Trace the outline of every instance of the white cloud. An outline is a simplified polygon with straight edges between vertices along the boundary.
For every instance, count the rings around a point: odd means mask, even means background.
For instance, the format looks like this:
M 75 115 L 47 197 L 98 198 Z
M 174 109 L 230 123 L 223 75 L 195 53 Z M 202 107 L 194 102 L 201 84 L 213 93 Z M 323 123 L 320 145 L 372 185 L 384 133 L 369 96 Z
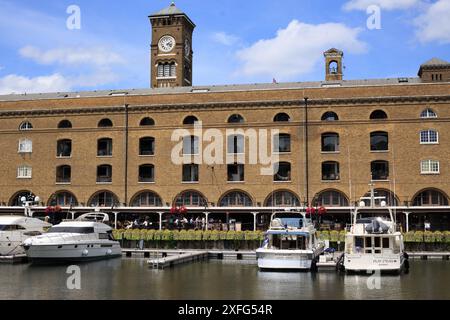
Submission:
M 33 46 L 28 46 L 21 48 L 19 52 L 22 57 L 31 59 L 39 64 L 48 65 L 57 64 L 66 66 L 87 65 L 106 66 L 104 65 L 119 64 L 124 63 L 124 59 L 119 55 L 107 49 L 99 47 L 87 48 L 56 48 L 45 51 Z
M 225 32 L 217 32 L 212 35 L 213 40 L 218 43 L 227 46 L 231 46 L 238 42 L 239 40 L 240 39 L 236 36 L 229 34 L 228 34 Z
M 286 28 L 278 31 L 276 38 L 265 40 L 261 40 L 249 47 L 239 51 L 237 54 L 238 58 L 243 62 L 243 67 L 237 72 L 241 75 L 249 76 L 260 75 L 267 75 L 285 81 L 294 79 L 300 75 L 310 73 L 323 58 L 323 52 L 332 47 L 338 48 L 348 53 L 363 53 L 367 51 L 367 45 L 357 38 L 362 29 L 352 29 L 343 24 L 337 23 L 330 23 L 315 25 L 302 23 L 294 19 Z
M 0 94 L 9 94 L 14 93 L 18 94 L 25 93 L 56 92 L 63 91 L 68 91 L 71 87 L 70 83 L 65 77 L 61 75 L 56 73 L 48 76 L 41 76 L 32 78 L 26 77 L 21 76 L 13 74 L 0 78 Z
M 0 78 L 0 95 L 7 94 L 37 93 L 58 92 L 62 92 L 73 91 L 81 87 L 96 87 L 111 83 L 119 79 L 117 75 L 110 71 L 98 69 L 95 73 L 88 74 L 68 76 L 58 73 L 54 73 L 50 75 L 33 77 L 29 77 L 13 74 L 8 75 Z
M 450 43 L 450 0 L 439 0 L 428 7 L 425 13 L 418 17 L 415 22 L 418 28 L 416 35 L 421 42 L 425 43 L 429 42 Z
M 359 10 L 366 11 L 368 7 L 372 5 L 376 5 L 385 10 L 408 9 L 417 5 L 421 3 L 421 0 L 351 0 L 344 4 L 344 9 L 349 11 L 354 10 Z

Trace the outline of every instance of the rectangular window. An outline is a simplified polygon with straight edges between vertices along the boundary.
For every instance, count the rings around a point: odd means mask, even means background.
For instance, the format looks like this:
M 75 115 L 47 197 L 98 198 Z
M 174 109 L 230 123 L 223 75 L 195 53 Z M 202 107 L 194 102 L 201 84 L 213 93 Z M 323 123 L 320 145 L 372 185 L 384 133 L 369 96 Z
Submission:
M 199 142 L 200 144 L 199 138 L 194 136 L 189 136 L 191 137 L 185 137 L 183 140 L 183 155 L 198 155 L 199 153 L 200 147 Z
M 240 164 L 231 164 L 233 165 L 228 165 L 228 182 L 244 182 L 245 180 L 244 169 L 244 165 Z
M 27 139 L 23 139 L 19 141 L 19 147 L 18 152 L 21 153 L 32 153 L 32 141 Z
M 245 137 L 241 135 L 233 135 L 228 137 L 227 142 L 227 150 L 228 154 L 244 154 L 245 152 Z
M 18 168 L 18 172 L 17 177 L 19 179 L 31 179 L 32 177 L 32 168 L 27 166 L 22 166 Z
M 275 152 L 280 153 L 290 153 L 291 151 L 291 136 L 288 134 L 281 134 L 275 136 L 274 141 Z
M 431 160 L 426 160 L 421 162 L 421 174 L 439 174 L 440 172 L 440 165 L 439 161 Z
M 425 131 L 421 131 L 420 136 L 420 143 L 423 144 L 438 144 L 439 142 L 439 136 L 437 131 L 432 130 L 429 130 Z
M 390 247 L 390 239 L 388 238 L 383 238 L 383 249 L 389 249 Z
M 187 165 L 183 165 L 183 182 L 198 182 L 199 180 L 199 166 L 196 164 L 189 164 Z

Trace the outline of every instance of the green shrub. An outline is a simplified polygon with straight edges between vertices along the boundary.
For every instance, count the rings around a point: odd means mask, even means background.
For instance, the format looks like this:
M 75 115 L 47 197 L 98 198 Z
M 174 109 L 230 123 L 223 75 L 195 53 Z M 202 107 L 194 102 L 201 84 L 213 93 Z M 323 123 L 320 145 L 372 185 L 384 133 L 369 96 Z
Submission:
M 220 236 L 219 231 L 213 230 L 215 231 L 210 231 L 210 240 L 215 241 L 216 241 L 220 240 Z
M 117 240 L 122 240 L 123 238 L 124 232 L 126 231 L 122 230 L 113 230 L 113 237 Z
M 230 231 L 226 233 L 226 240 L 235 240 L 237 236 L 237 232 L 235 231 Z
M 420 243 L 424 242 L 424 232 L 422 231 L 416 231 L 414 235 L 414 240 L 415 242 Z
M 218 231 L 219 235 L 219 240 L 227 240 L 227 233 L 229 232 L 225 231 Z
M 214 240 L 211 237 L 211 231 L 207 230 L 209 231 L 204 231 L 203 234 L 203 241 L 205 241 Z M 199 233 L 202 233 L 200 230 Z
M 442 234 L 444 235 L 444 239 L 443 241 L 447 242 L 445 243 L 450 243 L 450 231 L 446 231 Z
M 415 239 L 415 232 L 413 231 L 411 231 L 404 234 L 404 241 L 408 243 L 416 242 Z
M 334 230 L 330 232 L 330 240 L 331 242 L 335 242 L 339 241 L 339 232 Z
M 153 241 L 154 239 L 155 234 L 155 230 L 147 230 L 146 237 L 145 241 L 146 240 L 149 241 Z
M 442 232 L 438 231 L 434 233 L 434 236 L 435 242 L 440 243 L 444 242 L 444 234 Z
M 174 236 L 173 238 L 174 232 L 170 230 L 165 230 L 162 232 L 161 239 L 161 240 L 165 241 L 169 241 L 173 240 Z
M 430 231 L 426 231 L 424 234 L 424 242 L 428 243 L 432 243 L 436 241 L 435 240 L 434 233 Z
M 318 239 L 323 241 L 328 240 L 330 240 L 330 232 L 326 230 L 322 231 L 319 231 L 317 235 Z

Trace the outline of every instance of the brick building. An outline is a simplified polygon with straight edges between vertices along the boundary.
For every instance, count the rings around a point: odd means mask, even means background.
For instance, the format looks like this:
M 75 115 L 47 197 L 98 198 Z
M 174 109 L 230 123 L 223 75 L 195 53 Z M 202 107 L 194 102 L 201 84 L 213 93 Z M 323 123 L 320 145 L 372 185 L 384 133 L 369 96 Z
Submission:
M 434 228 L 449 229 L 450 161 L 450 63 L 435 58 L 421 65 L 417 78 L 345 80 L 342 66 L 343 52 L 332 48 L 324 53 L 326 71 L 324 81 L 296 83 L 212 86 L 192 86 L 193 57 L 192 38 L 195 25 L 186 14 L 172 5 L 150 17 L 152 28 L 150 89 L 34 94 L 16 94 L 0 96 L 0 145 L 2 150 L 0 172 L 0 212 L 21 211 L 21 196 L 32 194 L 39 196 L 42 202 L 38 212 L 49 206 L 59 205 L 67 209 L 85 211 L 87 207 L 100 206 L 109 211 L 151 214 L 158 212 L 169 212 L 171 207 L 185 205 L 192 213 L 210 212 L 224 219 L 232 218 L 252 222 L 255 215 L 258 221 L 279 207 L 300 207 L 308 204 L 326 206 L 331 220 L 347 220 L 351 207 L 369 192 L 369 183 L 373 181 L 378 196 L 385 196 L 388 204 L 395 207 L 400 221 L 405 221 L 405 212 L 410 212 L 411 225 L 421 229 L 425 220 L 431 221 Z M 255 143 L 245 135 L 250 131 L 279 130 L 273 138 L 279 171 L 272 175 L 261 175 L 262 164 L 252 164 L 237 158 L 249 159 Z M 203 134 L 208 128 L 225 136 L 221 150 L 234 161 L 208 164 L 198 161 L 208 145 L 208 137 Z M 181 165 L 173 163 L 171 154 L 180 141 L 172 141 L 172 136 L 178 129 L 185 129 L 184 153 L 191 160 Z M 199 134 L 193 125 L 202 122 L 204 131 Z M 238 130 L 231 137 L 227 130 Z

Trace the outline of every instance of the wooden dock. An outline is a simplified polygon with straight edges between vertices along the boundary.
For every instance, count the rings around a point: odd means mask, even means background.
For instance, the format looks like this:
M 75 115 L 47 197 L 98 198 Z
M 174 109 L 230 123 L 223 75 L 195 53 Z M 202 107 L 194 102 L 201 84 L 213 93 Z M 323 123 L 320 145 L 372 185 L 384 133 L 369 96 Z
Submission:
M 422 260 L 435 259 L 439 259 L 447 261 L 450 260 L 450 252 L 416 252 L 410 253 L 408 252 L 410 259 L 418 259 Z
M 24 253 L 23 255 L 5 256 L 0 256 L 0 263 L 3 264 L 15 264 L 24 263 L 28 261 L 28 259 L 26 255 Z
M 256 261 L 256 251 L 241 251 L 219 250 L 184 250 L 146 249 L 142 250 L 138 249 L 123 249 L 122 251 L 125 256 L 129 258 L 144 258 L 148 259 L 152 257 L 163 257 L 163 258 L 175 255 L 179 255 L 187 253 L 206 253 L 209 259 L 224 260 L 235 260 Z
M 164 270 L 164 269 L 173 267 L 177 265 L 207 260 L 208 258 L 208 252 L 189 252 L 187 253 L 183 253 L 178 255 L 168 256 L 168 257 L 152 259 L 148 260 L 148 265 L 154 269 L 159 269 Z

